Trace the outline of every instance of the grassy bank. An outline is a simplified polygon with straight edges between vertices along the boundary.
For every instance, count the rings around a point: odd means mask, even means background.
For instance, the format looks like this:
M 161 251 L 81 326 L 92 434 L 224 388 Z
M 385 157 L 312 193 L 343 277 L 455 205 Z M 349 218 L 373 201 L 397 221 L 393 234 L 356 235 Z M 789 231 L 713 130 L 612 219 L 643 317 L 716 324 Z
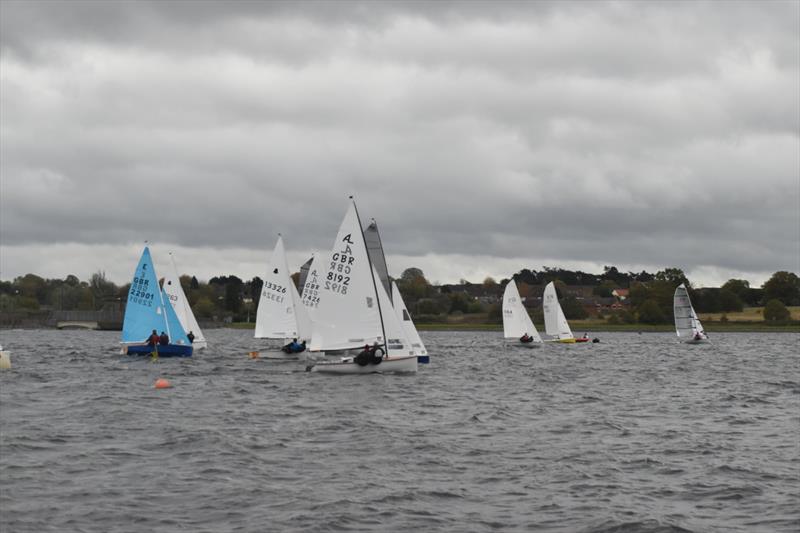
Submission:
M 675 332 L 674 326 L 670 325 L 622 324 L 595 323 L 591 325 L 579 325 L 571 323 L 571 329 L 576 336 L 580 336 L 584 332 Z M 800 333 L 800 324 L 774 326 L 763 323 L 754 323 L 750 322 L 738 323 L 727 322 L 729 323 L 713 323 L 704 327 L 709 333 L 720 332 L 783 332 Z M 502 325 L 481 323 L 429 323 L 427 324 L 416 324 L 418 329 L 424 331 L 502 331 Z M 543 326 L 536 326 L 541 333 L 545 330 Z
M 610 324 L 606 322 L 594 320 L 576 320 L 570 322 L 571 328 L 577 337 L 586 332 L 675 332 L 674 326 L 667 324 L 658 325 L 636 324 Z M 718 332 L 783 332 L 800 333 L 800 324 L 778 325 L 768 325 L 763 322 L 730 322 L 710 322 L 704 325 L 706 330 L 711 333 Z M 417 328 L 422 331 L 502 331 L 502 324 L 496 324 L 473 321 L 450 321 L 439 323 L 416 323 Z M 255 323 L 235 322 L 225 326 L 234 329 L 254 329 Z M 536 324 L 537 330 L 544 332 L 544 325 Z

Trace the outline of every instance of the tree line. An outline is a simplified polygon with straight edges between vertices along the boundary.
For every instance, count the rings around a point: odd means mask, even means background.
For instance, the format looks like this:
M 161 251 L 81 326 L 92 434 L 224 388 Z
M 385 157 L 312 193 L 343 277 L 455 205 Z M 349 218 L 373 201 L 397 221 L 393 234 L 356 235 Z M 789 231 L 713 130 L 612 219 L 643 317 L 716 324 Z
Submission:
M 747 307 L 764 306 L 765 320 L 789 320 L 788 306 L 800 306 L 800 278 L 792 272 L 777 271 L 759 288 L 751 287 L 747 280 L 731 279 L 720 287 L 695 289 L 680 268 L 667 268 L 653 274 L 646 272 L 624 273 L 612 266 L 605 266 L 602 275 L 548 267 L 539 270 L 522 269 L 512 276 L 523 297 L 540 296 L 542 287 L 553 280 L 567 319 L 580 319 L 589 316 L 587 306 L 569 289 L 577 286 L 590 287 L 593 297 L 609 299 L 615 289 L 627 289 L 629 293 L 625 307 L 605 315 L 609 322 L 658 324 L 672 322 L 672 299 L 675 288 L 682 283 L 686 285 L 697 312 L 735 312 Z M 119 286 L 107 279 L 101 270 L 84 282 L 73 274 L 61 279 L 47 279 L 29 273 L 10 281 L 0 281 L 0 311 L 32 312 L 43 310 L 97 310 L 123 307 L 131 284 Z M 508 279 L 496 280 L 487 278 L 477 285 L 464 280 L 455 285 L 429 283 L 421 269 L 409 267 L 395 280 L 410 311 L 419 322 L 437 321 L 448 315 L 485 313 L 489 322 L 501 322 L 502 316 L 499 299 Z M 258 276 L 246 281 L 234 275 L 212 277 L 208 282 L 199 281 L 195 276 L 183 275 L 179 279 L 196 316 L 201 320 L 254 321 L 263 282 Z M 542 322 L 541 309 L 531 308 L 534 321 Z

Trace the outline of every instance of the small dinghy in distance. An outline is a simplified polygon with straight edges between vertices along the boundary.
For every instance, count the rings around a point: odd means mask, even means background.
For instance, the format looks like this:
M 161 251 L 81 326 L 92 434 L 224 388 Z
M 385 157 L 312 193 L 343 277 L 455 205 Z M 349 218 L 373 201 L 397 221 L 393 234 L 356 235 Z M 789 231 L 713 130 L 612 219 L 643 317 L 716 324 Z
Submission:
M 320 280 L 320 294 L 310 346 L 312 352 L 351 350 L 363 350 L 366 345 L 376 348 L 371 356 L 344 357 L 334 361 L 321 361 L 308 366 L 307 370 L 320 373 L 337 374 L 364 374 L 368 373 L 417 372 L 417 355 L 409 354 L 405 347 L 399 349 L 407 354 L 399 354 L 387 341 L 386 322 L 397 318 L 382 284 L 378 281 L 370 260 L 355 203 L 351 197 L 351 203 L 343 220 L 329 256 L 317 266 L 322 273 Z M 389 330 L 394 335 L 402 336 L 402 325 L 390 325 Z
M 555 284 L 551 282 L 546 285 L 543 295 L 543 309 L 545 324 L 545 331 L 549 338 L 545 342 L 570 343 L 575 343 L 576 341 L 558 301 Z
M 507 343 L 515 347 L 536 348 L 541 347 L 542 340 L 527 311 L 523 305 L 515 282 L 512 278 L 507 284 L 504 291 L 502 306 L 504 337 Z
M 692 305 L 685 285 L 681 284 L 676 288 L 673 299 L 674 309 L 674 318 L 677 336 L 681 342 L 691 344 L 699 344 L 709 342 L 708 337 L 704 330 L 702 325 L 695 312 Z
M 123 324 L 121 353 L 131 355 L 156 355 L 160 357 L 191 357 L 193 348 L 166 294 L 159 286 L 149 249 L 146 245 L 133 277 L 129 291 Z M 170 340 L 169 344 L 152 346 L 146 342 L 154 329 L 156 333 L 165 332 Z

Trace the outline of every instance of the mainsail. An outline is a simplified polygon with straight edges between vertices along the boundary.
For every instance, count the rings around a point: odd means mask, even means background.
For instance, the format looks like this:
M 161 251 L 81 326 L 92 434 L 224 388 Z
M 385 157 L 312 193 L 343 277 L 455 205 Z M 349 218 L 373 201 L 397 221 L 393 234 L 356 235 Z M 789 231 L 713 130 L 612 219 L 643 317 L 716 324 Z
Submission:
M 201 329 L 192 311 L 187 298 L 182 288 L 177 270 L 172 253 L 170 253 L 170 264 L 163 282 L 163 289 L 177 316 L 185 332 L 191 332 L 194 336 L 192 343 L 195 349 L 207 348 L 207 342 Z
M 320 282 L 320 299 L 316 314 L 310 349 L 315 351 L 324 350 L 340 350 L 360 347 L 377 342 L 384 345 L 383 327 L 377 296 L 376 286 L 355 205 L 351 203 L 340 227 L 330 253 L 317 268 L 322 272 Z
M 674 317 L 677 336 L 688 340 L 703 340 L 707 338 L 701 323 L 696 314 L 691 303 L 687 289 L 683 283 L 676 288 L 673 301 L 674 307 Z
M 364 238 L 371 263 L 376 270 L 380 281 L 390 299 L 390 303 L 393 303 L 393 298 L 389 280 L 387 263 L 376 221 L 373 219 L 369 225 L 364 231 Z
M 504 293 L 502 306 L 504 333 L 504 338 L 520 338 L 526 334 L 533 338 L 534 342 L 541 342 L 541 338 L 521 300 L 515 281 L 512 279 L 507 283 Z
M 543 310 L 545 322 L 545 330 L 548 336 L 555 337 L 559 339 L 572 339 L 574 338 L 557 298 L 556 290 L 553 281 L 546 285 L 543 295 Z
M 289 271 L 282 237 L 278 236 L 276 244 L 264 278 L 257 311 L 254 336 L 257 338 L 284 339 L 296 338 L 300 340 L 308 340 L 311 336 L 311 322 L 304 307 L 300 303 L 300 298 Z

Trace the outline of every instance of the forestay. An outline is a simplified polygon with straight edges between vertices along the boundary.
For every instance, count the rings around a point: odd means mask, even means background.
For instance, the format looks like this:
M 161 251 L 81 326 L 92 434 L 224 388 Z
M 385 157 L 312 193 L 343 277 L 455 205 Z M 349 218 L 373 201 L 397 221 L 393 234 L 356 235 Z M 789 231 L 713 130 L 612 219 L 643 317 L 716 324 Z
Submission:
M 354 203 L 351 203 L 341 225 L 329 255 L 319 257 L 323 264 L 315 265 L 316 269 L 322 273 L 320 281 L 320 298 L 318 303 L 310 349 L 314 351 L 347 349 L 360 347 L 376 342 L 384 344 L 379 308 L 376 296 L 376 285 L 372 274 L 365 244 Z
M 573 339 L 574 337 L 572 333 L 558 301 L 556 290 L 553 281 L 546 285 L 543 295 L 543 308 L 545 323 L 545 330 L 548 336 L 555 337 L 559 339 Z
M 427 351 L 407 309 L 401 294 L 396 283 L 391 282 L 393 306 L 396 314 L 401 322 L 405 332 L 405 337 L 410 344 L 414 355 L 423 356 L 427 356 Z
M 526 334 L 533 338 L 533 342 L 542 342 L 541 338 L 521 300 L 515 281 L 512 279 L 507 283 L 504 293 L 502 305 L 504 334 L 504 338 L 520 338 Z
M 163 284 L 163 289 L 179 320 L 185 332 L 191 331 L 194 336 L 192 344 L 195 349 L 207 348 L 207 342 L 202 331 L 188 302 L 188 300 L 182 288 L 177 270 L 172 253 L 170 253 L 170 263 Z
M 283 241 L 279 235 L 265 274 L 256 315 L 255 338 L 280 339 L 296 338 L 300 340 L 308 340 L 311 336 L 311 322 L 306 312 L 305 307 L 300 304 L 300 298 L 289 272 Z
M 134 274 L 128 296 L 122 332 L 122 344 L 145 343 L 154 328 L 158 333 L 165 331 L 173 344 L 189 345 L 189 341 L 172 306 L 165 303 L 169 297 L 160 289 L 148 246 L 145 247 Z

